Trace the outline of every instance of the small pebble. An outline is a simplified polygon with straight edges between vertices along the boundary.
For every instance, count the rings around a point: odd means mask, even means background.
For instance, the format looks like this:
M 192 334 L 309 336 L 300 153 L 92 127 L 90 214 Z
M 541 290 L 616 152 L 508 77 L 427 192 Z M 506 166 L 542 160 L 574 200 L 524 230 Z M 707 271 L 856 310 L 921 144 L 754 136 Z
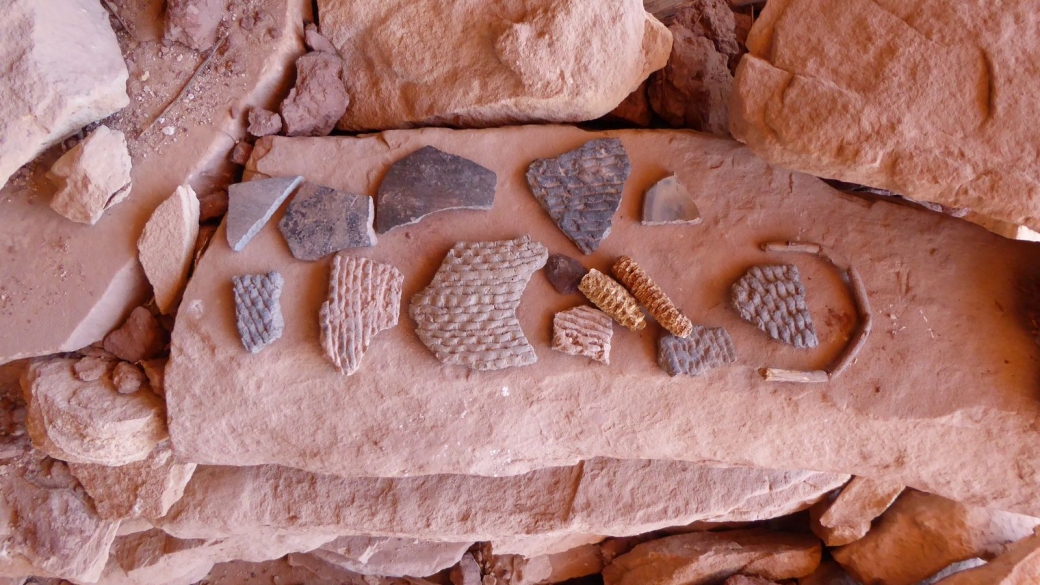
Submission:
M 167 126 L 163 128 L 162 129 L 162 133 L 167 136 L 173 136 L 175 132 L 175 128 L 172 126 Z

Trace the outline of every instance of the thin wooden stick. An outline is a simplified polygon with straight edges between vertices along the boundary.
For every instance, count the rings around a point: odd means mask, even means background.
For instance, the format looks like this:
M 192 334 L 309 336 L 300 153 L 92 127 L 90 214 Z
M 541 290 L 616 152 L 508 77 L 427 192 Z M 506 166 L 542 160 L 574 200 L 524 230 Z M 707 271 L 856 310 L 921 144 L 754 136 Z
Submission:
M 225 41 L 226 37 L 221 37 L 211 50 L 209 54 L 197 68 L 175 97 L 162 110 L 138 135 L 139 138 L 154 126 L 157 121 L 165 116 L 173 106 L 181 100 L 187 92 L 190 87 L 198 77 L 208 66 L 217 52 Z

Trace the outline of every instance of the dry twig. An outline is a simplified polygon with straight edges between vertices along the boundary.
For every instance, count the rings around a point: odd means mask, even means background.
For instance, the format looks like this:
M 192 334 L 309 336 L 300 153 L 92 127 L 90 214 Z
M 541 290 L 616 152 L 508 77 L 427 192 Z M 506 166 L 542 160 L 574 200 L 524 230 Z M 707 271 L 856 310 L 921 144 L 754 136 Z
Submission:
M 175 104 L 182 100 L 193 83 L 209 65 L 216 54 L 226 40 L 226 36 L 220 38 L 210 51 L 208 55 L 196 69 L 192 75 L 184 85 L 180 91 L 146 127 L 138 134 L 138 139 L 142 136 L 155 125 L 157 121 L 165 117 Z

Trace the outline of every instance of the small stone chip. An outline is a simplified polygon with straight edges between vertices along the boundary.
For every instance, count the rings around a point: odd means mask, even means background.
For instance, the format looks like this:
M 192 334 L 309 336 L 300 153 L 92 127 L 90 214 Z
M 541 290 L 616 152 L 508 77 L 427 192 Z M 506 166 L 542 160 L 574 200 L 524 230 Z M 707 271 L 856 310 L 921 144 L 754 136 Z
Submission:
M 608 315 L 597 309 L 587 306 L 580 306 L 569 310 L 556 313 L 553 322 L 553 332 L 552 349 L 571 355 L 588 357 L 609 365 L 610 346 L 613 330 L 613 321 Z
M 689 335 L 693 327 L 692 322 L 678 310 L 668 297 L 645 271 L 632 259 L 626 256 L 622 256 L 614 263 L 613 272 L 617 278 L 665 329 L 678 337 L 685 337 Z
M 548 259 L 544 271 L 552 286 L 561 294 L 573 294 L 579 292 L 579 285 L 582 279 L 588 271 L 580 261 L 562 254 L 551 254 Z
M 590 301 L 620 324 L 633 331 L 637 331 L 645 328 L 645 322 L 643 314 L 636 299 L 620 284 L 608 276 L 593 268 L 580 282 L 579 289 Z
M 249 275 L 233 277 L 236 308 L 236 323 L 244 347 L 251 353 L 256 353 L 282 336 L 284 325 L 279 300 L 285 282 L 278 272 L 270 272 L 265 275 Z
M 80 359 L 74 364 L 73 369 L 77 379 L 87 382 L 98 380 L 107 373 L 112 361 L 100 357 L 88 356 Z
M 742 318 L 754 324 L 773 338 L 800 348 L 813 348 L 818 346 L 818 339 L 806 304 L 805 291 L 800 279 L 798 268 L 792 265 L 765 265 L 753 267 L 732 286 L 732 301 Z
M 126 362 L 119 362 L 115 367 L 113 371 L 112 379 L 117 391 L 121 394 L 131 394 L 138 391 L 146 381 L 146 376 L 143 371 L 133 364 Z
M 666 335 L 659 340 L 658 355 L 658 364 L 671 376 L 683 375 L 698 376 L 712 369 L 734 362 L 736 358 L 735 350 L 730 336 L 724 328 L 710 328 L 699 326 L 692 326 L 690 335 L 686 338 L 680 338 L 673 335 Z

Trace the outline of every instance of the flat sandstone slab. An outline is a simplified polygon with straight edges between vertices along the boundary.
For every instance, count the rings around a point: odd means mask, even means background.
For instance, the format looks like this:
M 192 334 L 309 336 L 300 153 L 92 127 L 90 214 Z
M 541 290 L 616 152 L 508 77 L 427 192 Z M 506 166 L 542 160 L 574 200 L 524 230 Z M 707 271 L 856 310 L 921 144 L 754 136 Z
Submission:
M 1040 437 L 1032 426 L 1040 410 L 1038 347 L 1028 325 L 1030 275 L 1040 273 L 1040 258 L 1031 244 L 1005 240 L 959 220 L 888 203 L 871 203 L 839 194 L 812 177 L 772 168 L 735 142 L 680 131 L 585 132 L 576 128 L 530 126 L 481 131 L 422 130 L 389 132 L 366 138 L 263 138 L 249 168 L 269 176 L 304 175 L 309 181 L 373 196 L 382 173 L 404 154 L 427 144 L 463 156 L 496 172 L 500 180 L 494 208 L 486 214 L 437 214 L 381 238 L 378 246 L 349 253 L 396 265 L 405 277 L 403 299 L 428 285 L 446 252 L 458 241 L 502 240 L 528 234 L 553 252 L 572 252 L 572 245 L 530 193 L 523 175 L 531 161 L 579 147 L 592 138 L 619 137 L 633 160 L 612 233 L 584 264 L 605 271 L 622 253 L 635 257 L 693 322 L 729 330 L 739 360 L 698 378 L 670 377 L 655 363 L 659 327 L 652 322 L 639 333 L 616 328 L 610 365 L 596 365 L 550 350 L 552 315 L 574 306 L 574 298 L 557 294 L 543 274 L 534 275 L 521 300 L 517 316 L 539 359 L 534 365 L 486 373 L 442 364 L 420 343 L 410 318 L 375 338 L 356 376 L 341 377 L 320 348 L 318 314 L 327 294 L 329 259 L 311 263 L 294 260 L 276 228 L 282 209 L 243 252 L 232 253 L 219 232 L 190 283 L 178 319 L 165 383 L 171 431 L 179 455 L 188 461 L 225 465 L 283 464 L 322 473 L 386 477 L 438 473 L 504 475 L 601 456 L 629 459 L 678 459 L 841 472 L 888 479 L 971 503 L 1040 515 Z M 728 302 L 730 285 L 755 264 L 793 263 L 799 267 L 820 344 L 814 349 L 792 349 L 742 320 Z M 874 331 L 855 364 L 832 383 L 810 385 L 763 382 L 758 367 L 810 369 L 823 368 L 841 352 L 856 325 L 855 307 L 834 268 L 808 255 L 763 253 L 759 243 L 794 238 L 821 243 L 859 268 L 874 309 Z M 242 351 L 235 328 L 231 276 L 274 270 L 284 275 L 285 334 L 258 357 Z M 695 226 L 640 226 L 642 195 L 649 186 L 673 172 L 689 187 L 706 221 Z

